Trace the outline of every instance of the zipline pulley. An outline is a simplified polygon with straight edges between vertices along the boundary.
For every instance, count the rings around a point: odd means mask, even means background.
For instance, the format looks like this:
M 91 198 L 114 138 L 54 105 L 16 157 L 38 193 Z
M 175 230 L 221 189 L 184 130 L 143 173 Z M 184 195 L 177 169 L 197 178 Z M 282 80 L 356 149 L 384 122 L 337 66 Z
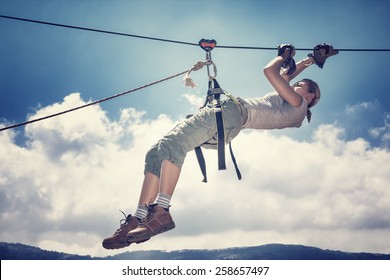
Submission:
M 216 40 L 212 39 L 211 40 L 207 39 L 202 39 L 199 41 L 199 45 L 206 53 L 206 62 L 212 62 L 211 55 L 211 51 L 215 48 L 217 44 Z M 210 79 L 210 73 L 209 64 L 207 64 L 207 72 Z M 215 78 L 216 76 L 216 71 L 214 77 Z

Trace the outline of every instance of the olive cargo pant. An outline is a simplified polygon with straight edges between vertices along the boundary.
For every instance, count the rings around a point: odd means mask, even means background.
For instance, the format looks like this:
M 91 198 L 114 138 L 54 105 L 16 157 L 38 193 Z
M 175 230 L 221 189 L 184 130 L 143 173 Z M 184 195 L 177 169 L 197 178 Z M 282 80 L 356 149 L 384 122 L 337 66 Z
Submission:
M 200 110 L 190 118 L 186 119 L 181 122 L 154 145 L 150 149 L 147 153 L 145 159 L 145 166 L 144 173 L 150 172 L 160 178 L 161 165 L 163 160 L 169 160 L 181 169 L 187 153 L 197 147 L 207 142 L 215 142 L 217 130 L 214 109 L 207 107 Z M 232 139 L 238 135 L 242 128 L 243 122 L 242 107 L 230 100 L 224 100 L 221 105 L 224 123 L 225 139 L 225 143 L 229 143 Z M 215 145 L 209 146 L 207 144 L 202 147 L 211 148 Z

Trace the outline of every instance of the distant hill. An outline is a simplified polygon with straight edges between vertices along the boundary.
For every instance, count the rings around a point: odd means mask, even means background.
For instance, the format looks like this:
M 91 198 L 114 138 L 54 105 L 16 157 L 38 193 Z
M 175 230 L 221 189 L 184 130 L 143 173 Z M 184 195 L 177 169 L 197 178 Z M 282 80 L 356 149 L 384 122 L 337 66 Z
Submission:
M 17 243 L 10 243 L 0 242 L 0 259 L 3 260 L 83 260 L 94 259 L 90 256 L 85 256 L 75 255 L 63 253 L 52 251 L 43 250 L 37 247 L 30 246 Z
M 155 250 L 149 251 L 141 251 L 127 252 L 104 258 L 92 257 L 88 255 L 83 256 L 63 253 L 59 252 L 43 250 L 37 247 L 30 246 L 17 243 L 10 243 L 0 242 L 0 259 L 3 260 L 216 260 L 220 259 L 227 260 L 231 259 L 234 260 L 390 260 L 390 254 L 358 253 L 352 253 L 330 250 L 325 250 L 313 247 L 298 245 L 271 244 L 252 247 L 244 247 L 210 250 L 184 250 L 167 252 Z

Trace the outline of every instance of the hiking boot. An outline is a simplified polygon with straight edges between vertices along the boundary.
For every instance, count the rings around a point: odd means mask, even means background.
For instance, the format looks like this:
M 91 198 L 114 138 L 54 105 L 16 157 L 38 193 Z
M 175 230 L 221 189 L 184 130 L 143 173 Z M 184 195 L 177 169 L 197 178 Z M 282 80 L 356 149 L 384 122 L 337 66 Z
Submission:
M 131 231 L 127 235 L 127 242 L 131 244 L 132 243 L 140 243 L 146 241 L 151 238 L 151 237 L 173 229 L 175 225 L 174 221 L 173 221 L 168 209 L 165 209 L 157 204 L 153 204 L 148 206 L 148 215 L 137 228 Z
M 116 230 L 116 231 L 112 236 L 108 237 L 103 240 L 102 245 L 105 249 L 117 249 L 125 247 L 130 245 L 131 244 L 127 242 L 127 234 L 132 230 L 138 227 L 139 223 L 138 219 L 130 214 L 126 216 L 126 214 L 121 211 L 124 214 L 125 218 L 120 221 L 120 228 Z

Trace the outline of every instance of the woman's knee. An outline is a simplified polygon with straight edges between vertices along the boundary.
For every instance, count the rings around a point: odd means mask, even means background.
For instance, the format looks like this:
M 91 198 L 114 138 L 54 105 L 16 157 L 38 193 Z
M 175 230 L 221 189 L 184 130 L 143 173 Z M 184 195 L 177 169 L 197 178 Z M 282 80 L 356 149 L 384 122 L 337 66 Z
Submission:
M 145 163 L 144 174 L 148 173 L 149 172 L 157 176 L 158 177 L 160 177 L 161 164 L 161 160 L 159 159 L 158 150 L 158 145 L 156 144 L 151 147 L 146 154 L 145 159 Z

